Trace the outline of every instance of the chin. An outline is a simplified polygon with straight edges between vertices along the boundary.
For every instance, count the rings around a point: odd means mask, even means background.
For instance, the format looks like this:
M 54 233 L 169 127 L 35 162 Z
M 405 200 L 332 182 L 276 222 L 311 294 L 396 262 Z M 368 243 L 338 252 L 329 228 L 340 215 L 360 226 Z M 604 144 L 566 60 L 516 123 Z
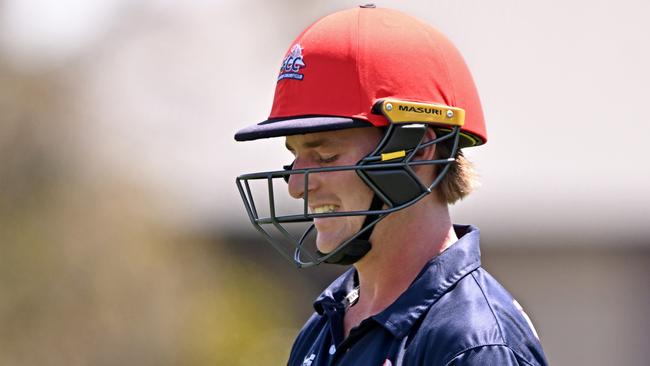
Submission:
M 341 237 L 342 226 L 339 219 L 331 218 L 325 218 L 321 219 L 315 219 L 315 224 L 317 233 L 316 244 L 317 249 L 322 253 L 329 253 L 336 249 L 345 238 Z
M 333 251 L 343 242 L 344 238 L 323 238 L 324 235 L 318 234 L 316 242 L 316 246 L 318 250 L 322 253 L 327 254 Z
M 316 246 L 319 251 L 326 254 L 332 252 L 337 248 L 345 241 L 357 233 L 361 226 L 361 222 L 350 222 L 349 220 L 345 220 L 327 218 L 325 219 L 315 220 L 317 234 L 316 241 Z

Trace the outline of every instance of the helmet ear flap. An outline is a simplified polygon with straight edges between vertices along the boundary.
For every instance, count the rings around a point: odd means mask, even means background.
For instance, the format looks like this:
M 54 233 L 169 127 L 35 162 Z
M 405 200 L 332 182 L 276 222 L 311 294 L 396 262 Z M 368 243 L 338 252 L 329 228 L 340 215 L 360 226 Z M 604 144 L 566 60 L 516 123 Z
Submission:
M 398 206 L 414 199 L 427 191 L 426 187 L 420 181 L 411 168 L 405 165 L 382 168 L 364 169 L 356 170 L 361 178 L 378 193 L 385 198 L 392 207 Z M 381 158 L 365 164 L 361 161 L 361 165 L 380 165 L 403 162 L 413 154 L 425 135 L 427 127 L 425 124 L 401 124 L 391 126 L 375 151 L 371 156 Z M 407 150 L 412 152 L 407 154 Z

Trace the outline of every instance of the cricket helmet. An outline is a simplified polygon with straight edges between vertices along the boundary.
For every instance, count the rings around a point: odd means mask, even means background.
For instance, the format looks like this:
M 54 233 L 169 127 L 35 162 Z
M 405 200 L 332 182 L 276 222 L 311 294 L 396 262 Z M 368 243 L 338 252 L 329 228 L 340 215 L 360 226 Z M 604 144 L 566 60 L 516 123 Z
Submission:
M 426 23 L 398 11 L 365 5 L 325 16 L 304 30 L 291 45 L 285 55 L 279 71 L 271 113 L 265 121 L 238 131 L 235 136 L 236 141 L 243 141 L 360 127 L 378 127 L 384 130 L 383 137 L 373 152 L 352 166 L 293 169 L 290 164 L 283 170 L 240 175 L 236 182 L 251 222 L 280 252 L 301 268 L 321 263 L 352 264 L 364 256 L 371 248 L 369 237 L 375 224 L 390 213 L 410 206 L 431 192 L 448 171 L 460 148 L 480 145 L 488 141 L 480 100 L 470 72 L 460 53 L 444 35 Z M 304 174 L 306 185 L 310 176 L 319 172 L 354 170 L 375 194 L 368 210 L 322 213 L 308 213 L 308 191 L 304 197 L 304 211 L 293 215 L 275 215 L 272 179 L 285 179 L 294 174 Z M 305 249 L 305 241 L 314 228 L 313 223 L 298 237 L 288 232 L 282 225 L 297 222 L 310 222 L 319 217 L 366 216 L 360 230 L 330 253 L 310 252 Z M 258 215 L 249 183 L 252 179 L 269 181 L 270 214 L 267 218 Z M 451 148 L 450 156 L 426 161 L 413 159 L 419 150 L 437 143 L 446 143 Z M 413 171 L 414 165 L 434 164 L 440 167 L 432 184 L 424 184 Z M 437 138 L 423 142 L 428 127 L 435 129 Z M 272 236 L 264 227 L 272 227 L 280 233 L 280 238 Z M 285 251 L 279 241 L 291 244 L 293 253 Z

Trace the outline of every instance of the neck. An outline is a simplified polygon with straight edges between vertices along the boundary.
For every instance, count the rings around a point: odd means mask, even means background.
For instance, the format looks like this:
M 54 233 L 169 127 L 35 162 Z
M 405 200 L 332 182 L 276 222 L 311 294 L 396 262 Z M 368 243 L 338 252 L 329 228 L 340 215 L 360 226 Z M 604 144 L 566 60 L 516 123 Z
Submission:
M 457 240 L 446 205 L 432 199 L 425 199 L 406 209 L 391 214 L 379 223 L 375 228 L 371 237 L 373 248 L 364 258 L 355 264 L 359 276 L 360 296 L 354 310 L 369 316 L 373 315 L 383 310 L 396 300 L 409 286 L 427 262 L 450 246 Z

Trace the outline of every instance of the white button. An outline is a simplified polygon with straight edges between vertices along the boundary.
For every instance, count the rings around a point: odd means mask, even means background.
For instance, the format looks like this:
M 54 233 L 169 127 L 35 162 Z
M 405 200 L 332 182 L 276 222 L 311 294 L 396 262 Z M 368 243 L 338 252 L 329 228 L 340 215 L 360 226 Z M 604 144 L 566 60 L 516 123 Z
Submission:
M 336 351 L 336 347 L 334 345 L 331 345 L 330 349 L 329 347 L 329 353 L 330 355 L 334 355 Z

